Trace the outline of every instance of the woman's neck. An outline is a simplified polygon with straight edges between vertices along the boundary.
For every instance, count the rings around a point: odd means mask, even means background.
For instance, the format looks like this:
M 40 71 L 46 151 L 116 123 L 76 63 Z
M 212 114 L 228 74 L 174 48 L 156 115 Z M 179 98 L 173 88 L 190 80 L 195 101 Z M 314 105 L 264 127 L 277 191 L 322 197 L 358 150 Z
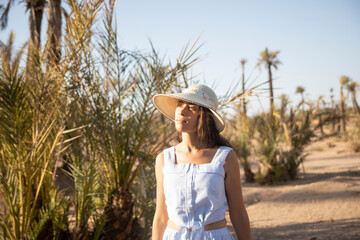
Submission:
M 186 151 L 190 152 L 195 151 L 196 151 L 200 150 L 199 144 L 199 140 L 198 136 L 194 133 L 182 133 L 182 143 Z

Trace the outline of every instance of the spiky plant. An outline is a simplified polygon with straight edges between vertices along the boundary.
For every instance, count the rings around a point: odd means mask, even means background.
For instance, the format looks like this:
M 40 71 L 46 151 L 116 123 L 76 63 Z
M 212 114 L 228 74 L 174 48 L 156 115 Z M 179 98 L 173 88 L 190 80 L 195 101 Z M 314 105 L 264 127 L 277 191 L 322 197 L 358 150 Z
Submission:
M 351 129 L 349 132 L 349 141 L 350 151 L 355 152 L 360 152 L 360 118 L 358 117 L 354 119 L 352 128 Z
M 53 66 L 45 61 L 39 49 L 34 52 L 25 72 L 21 71 L 19 67 L 8 66 L 6 61 L 2 59 L 1 74 L 1 133 L 0 137 L 1 199 L 2 208 L 0 225 L 1 237 L 5 239 L 24 239 L 28 236 L 32 239 L 134 239 L 143 238 L 139 219 L 146 217 L 144 227 L 149 226 L 150 213 L 151 209 L 134 200 L 134 196 L 142 196 L 143 203 L 152 202 L 151 187 L 137 194 L 138 190 L 154 185 L 153 179 L 144 179 L 138 176 L 153 170 L 153 163 L 155 152 L 159 152 L 168 141 L 168 123 L 159 119 L 151 102 L 151 98 L 154 94 L 172 91 L 187 84 L 188 78 L 186 72 L 197 60 L 194 55 L 198 48 L 188 45 L 183 50 L 175 64 L 164 63 L 155 50 L 146 55 L 136 52 L 125 51 L 119 48 L 116 31 L 112 26 L 113 12 L 116 1 L 75 1 L 69 0 L 70 11 L 67 21 L 61 61 Z M 67 191 L 59 193 L 55 181 L 63 188 L 65 182 L 59 182 L 57 173 L 62 174 L 62 170 L 66 172 L 70 185 Z M 95 23 L 100 19 L 103 7 L 104 11 L 103 31 L 95 31 Z M 64 169 L 58 169 L 60 161 L 64 161 Z
M 287 109 L 289 102 L 289 98 L 286 94 L 282 94 L 280 97 L 280 101 L 281 101 L 279 112 L 281 117 L 284 119 L 285 119 L 285 114 L 286 116 Z
M 169 91 L 179 80 L 178 75 L 182 72 L 184 68 L 177 64 L 175 67 L 167 66 L 165 72 L 156 72 L 153 68 L 157 66 L 159 61 L 156 55 L 142 63 L 136 64 L 136 77 L 130 78 L 134 83 L 133 88 L 128 92 L 129 96 L 125 98 L 126 105 L 120 105 L 122 101 L 116 101 L 112 103 L 113 107 L 109 109 L 113 119 L 108 121 L 102 121 L 102 131 L 101 135 L 104 140 L 105 152 L 108 156 L 107 163 L 110 163 L 111 168 L 106 168 L 106 172 L 110 173 L 108 180 L 111 189 L 114 190 L 105 211 L 109 213 L 105 229 L 105 235 L 109 238 L 125 239 L 128 238 L 137 239 L 139 233 L 136 218 L 133 218 L 133 201 L 131 190 L 138 173 L 151 158 L 153 146 L 149 144 L 149 140 L 153 141 L 151 133 L 151 129 L 156 127 L 153 123 L 155 109 L 151 102 L 151 98 L 155 93 L 160 92 Z M 122 108 L 122 112 L 118 115 L 113 111 Z M 188 65 L 188 60 L 182 59 L 181 63 Z M 118 121 L 122 121 L 122 126 L 117 125 Z M 114 122 L 113 126 L 109 125 Z
M 62 200 L 54 184 L 55 174 L 54 164 L 57 160 L 63 148 L 57 148 L 63 140 L 63 135 L 67 132 L 60 123 L 61 119 L 58 104 L 57 94 L 59 87 L 58 79 L 52 78 L 52 82 L 46 80 L 48 76 L 41 68 L 42 63 L 40 58 L 38 67 L 34 71 L 33 76 L 26 76 L 20 64 L 22 50 L 13 60 L 11 56 L 11 44 L 8 44 L 1 53 L 0 64 L 0 197 L 1 210 L 0 217 L 1 239 L 37 239 L 46 236 L 46 238 L 58 236 L 64 226 L 67 204 L 66 197 Z
M 251 144 L 251 139 L 249 135 L 249 132 L 244 129 L 246 128 L 243 128 L 237 132 L 237 136 L 236 137 L 232 142 L 232 146 L 234 149 L 240 161 L 241 165 L 244 169 L 245 175 L 245 182 L 254 182 L 254 174 L 251 169 L 250 164 L 249 158 L 251 154 L 250 150 L 252 145 Z
M 303 153 L 304 147 L 309 143 L 313 133 L 319 126 L 312 128 L 310 118 L 310 111 L 305 114 L 304 121 L 294 122 L 291 116 L 285 119 L 275 111 L 272 115 L 260 115 L 256 117 L 258 134 L 257 140 L 259 144 L 259 156 L 263 169 L 259 168 L 258 172 L 255 177 L 256 181 L 262 184 L 273 184 L 280 181 L 288 180 L 292 180 L 296 178 L 300 165 L 304 160 L 306 156 Z M 292 123 L 286 123 L 290 121 Z
M 259 152 L 260 162 L 264 168 L 263 170 L 259 169 L 255 177 L 256 181 L 262 184 L 267 183 L 273 183 L 280 180 L 283 174 L 278 166 L 277 157 L 279 155 L 281 139 L 283 136 L 281 133 L 281 127 L 277 118 L 275 118 L 273 114 L 263 114 L 255 118 L 257 132 L 259 132 L 257 140 L 259 144 Z M 280 173 L 280 177 L 278 176 Z
M 231 144 L 239 159 L 240 163 L 244 170 L 245 174 L 245 182 L 254 182 L 254 175 L 251 169 L 250 162 L 251 149 L 253 148 L 251 141 L 254 133 L 254 129 L 251 124 L 252 122 L 250 118 L 242 118 L 242 113 L 244 112 L 239 111 L 242 101 L 241 101 L 239 105 L 235 105 L 234 108 L 236 114 L 233 118 L 229 119 L 229 123 L 224 131 L 224 134 Z
M 75 184 L 75 199 L 74 203 L 75 215 L 75 233 L 78 238 L 134 239 L 140 238 L 142 233 L 139 219 L 145 215 L 144 211 L 136 210 L 134 197 L 138 186 L 146 182 L 138 177 L 139 171 L 147 171 L 154 158 L 154 152 L 158 152 L 164 142 L 164 137 L 157 117 L 151 99 L 154 94 L 169 91 L 186 84 L 186 71 L 198 60 L 193 56 L 197 49 L 194 45 L 184 49 L 175 65 L 171 64 L 164 64 L 154 49 L 147 56 L 137 52 L 123 51 L 118 45 L 117 34 L 112 25 L 113 11 L 115 2 L 90 2 L 84 3 L 71 1 L 71 10 L 65 35 L 64 59 L 61 63 L 61 67 L 66 84 L 66 94 L 68 98 L 66 109 L 67 127 L 83 126 L 79 131 L 82 135 L 68 148 L 67 161 L 71 169 L 71 176 Z M 99 34 L 94 33 L 94 22 L 101 17 L 101 8 L 105 9 L 103 24 L 105 30 Z M 92 182 L 90 178 L 94 178 L 97 182 Z M 89 207 L 83 208 L 84 203 Z M 151 199 L 148 195 L 147 202 Z M 87 170 L 88 174 L 84 175 Z
M 317 127 L 322 126 L 322 121 L 314 128 L 311 127 L 310 112 L 305 115 L 304 121 L 295 125 L 291 130 L 289 140 L 290 138 L 290 149 L 283 153 L 280 160 L 283 164 L 287 172 L 288 177 L 292 180 L 296 178 L 298 170 L 300 165 L 305 159 L 306 155 L 303 155 L 303 151 L 305 146 L 309 143 L 311 138 L 313 135 L 314 131 Z

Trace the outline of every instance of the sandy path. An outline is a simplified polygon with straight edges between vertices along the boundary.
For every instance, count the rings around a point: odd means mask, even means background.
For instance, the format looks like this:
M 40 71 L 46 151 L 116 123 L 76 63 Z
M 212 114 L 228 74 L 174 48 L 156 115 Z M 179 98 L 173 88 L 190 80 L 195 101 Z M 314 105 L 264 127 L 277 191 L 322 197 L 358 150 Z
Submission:
M 261 186 L 257 184 L 251 184 L 243 183 L 243 193 L 251 224 L 253 240 L 292 239 L 296 240 L 345 239 L 360 239 L 360 153 L 354 154 L 347 151 L 347 144 L 334 139 L 314 142 L 306 148 L 306 152 L 310 154 L 304 162 L 305 174 L 301 171 L 299 179 L 274 186 Z M 230 225 L 230 231 L 234 231 Z

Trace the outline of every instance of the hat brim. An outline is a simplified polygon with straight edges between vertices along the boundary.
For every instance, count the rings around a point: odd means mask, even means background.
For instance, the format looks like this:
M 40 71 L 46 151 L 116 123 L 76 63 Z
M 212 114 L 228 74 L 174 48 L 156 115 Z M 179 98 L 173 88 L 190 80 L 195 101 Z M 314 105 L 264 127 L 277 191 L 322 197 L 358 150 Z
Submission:
M 205 105 L 201 104 L 201 99 L 196 99 L 199 97 L 195 94 L 189 93 L 180 93 L 176 94 L 158 94 L 153 97 L 152 100 L 157 109 L 165 116 L 172 121 L 175 121 L 175 111 L 178 104 L 178 101 L 181 100 L 195 104 L 206 108 L 210 110 L 213 115 L 215 121 L 216 127 L 219 132 L 223 131 L 224 127 L 225 127 L 225 123 L 221 116 L 214 110 Z

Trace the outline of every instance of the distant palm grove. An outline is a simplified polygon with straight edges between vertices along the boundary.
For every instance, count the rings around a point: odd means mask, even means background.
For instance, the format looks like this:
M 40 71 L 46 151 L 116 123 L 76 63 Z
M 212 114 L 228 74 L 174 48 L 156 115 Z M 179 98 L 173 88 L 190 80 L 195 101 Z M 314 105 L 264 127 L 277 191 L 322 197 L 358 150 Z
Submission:
M 64 10 L 62 0 L 27 0 L 23 1 L 9 0 L 0 5 L 0 29 L 5 29 L 9 20 L 8 14 L 16 4 L 25 4 L 29 14 L 29 40 L 18 52 L 13 49 L 15 34 L 11 33 L 7 42 L 0 42 L 0 239 L 149 239 L 155 206 L 155 186 L 154 163 L 156 154 L 173 143 L 175 131 L 172 123 L 156 112 L 150 98 L 158 93 L 178 92 L 193 81 L 188 70 L 200 60 L 196 55 L 199 48 L 197 42 L 186 45 L 174 62 L 165 62 L 153 46 L 148 53 L 124 50 L 118 45 L 117 32 L 114 26 L 114 0 L 83 1 L 71 0 L 67 2 L 68 10 Z M 279 50 L 271 51 L 267 48 L 260 53 L 256 67 L 266 69 L 267 81 L 252 87 L 245 71 L 247 60 L 241 58 L 242 75 L 239 79 L 240 92 L 231 93 L 221 101 L 221 110 L 234 113 L 228 117 L 224 135 L 231 143 L 237 154 L 244 173 L 244 181 L 256 184 L 273 184 L 301 177 L 302 165 L 306 158 L 304 147 L 312 141 L 331 136 L 336 136 L 347 141 L 352 152 L 360 151 L 360 111 L 357 100 L 360 85 L 349 76 L 344 75 L 339 80 L 340 89 L 330 89 L 331 102 L 327 102 L 320 95 L 315 103 L 305 98 L 306 89 L 300 85 L 293 92 L 301 95 L 301 102 L 290 107 L 288 95 L 274 96 L 273 72 L 281 69 L 281 55 Z M 257 94 L 260 86 L 265 87 L 270 111 L 248 117 L 248 99 Z M 40 37 L 43 20 L 48 20 L 46 37 Z M 334 99 L 334 90 L 340 94 L 340 101 Z M 48 17 L 43 17 L 46 10 Z

